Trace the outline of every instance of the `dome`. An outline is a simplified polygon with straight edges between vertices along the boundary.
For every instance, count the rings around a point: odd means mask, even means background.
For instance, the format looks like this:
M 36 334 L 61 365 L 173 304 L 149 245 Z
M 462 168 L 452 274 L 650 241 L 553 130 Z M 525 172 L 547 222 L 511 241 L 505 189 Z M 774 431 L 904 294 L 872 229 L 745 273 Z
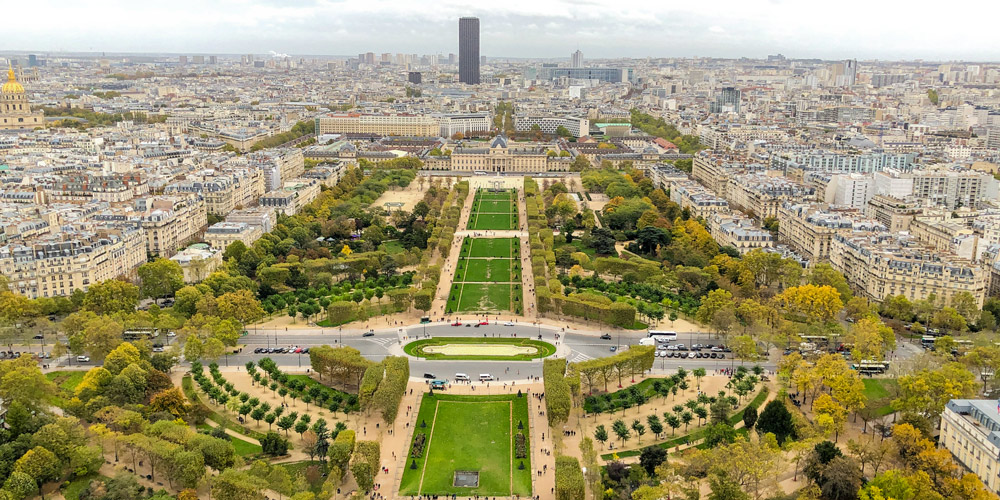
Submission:
M 0 93 L 9 94 L 22 94 L 25 92 L 24 88 L 21 84 L 16 81 L 14 70 L 9 65 L 8 76 L 8 81 L 0 87 Z

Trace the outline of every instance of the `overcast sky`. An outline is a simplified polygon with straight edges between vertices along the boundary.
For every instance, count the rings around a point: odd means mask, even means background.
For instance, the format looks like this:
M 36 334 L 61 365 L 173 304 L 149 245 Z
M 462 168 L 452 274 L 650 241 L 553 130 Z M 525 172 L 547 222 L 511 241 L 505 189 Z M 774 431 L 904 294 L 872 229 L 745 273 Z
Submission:
M 457 19 L 463 15 L 481 18 L 481 54 L 488 56 L 531 57 L 567 57 L 572 50 L 582 49 L 586 58 L 711 56 L 718 57 L 760 57 L 779 52 L 789 57 L 843 59 L 1000 60 L 1000 34 L 996 27 L 1000 6 L 997 0 L 908 1 L 890 0 L 633 0 L 618 1 L 598 0 L 341 0 L 35 0 L 4 3 L 1 50 L 202 53 L 265 53 L 355 55 L 360 52 L 457 53 Z

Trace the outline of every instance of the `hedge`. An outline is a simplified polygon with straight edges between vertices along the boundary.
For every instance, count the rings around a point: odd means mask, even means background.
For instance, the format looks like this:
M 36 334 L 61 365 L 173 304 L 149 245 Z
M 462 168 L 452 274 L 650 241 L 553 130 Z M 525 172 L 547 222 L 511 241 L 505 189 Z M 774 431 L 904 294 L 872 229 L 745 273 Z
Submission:
M 381 382 L 383 378 L 385 369 L 383 363 L 378 363 L 372 365 L 365 370 L 359 389 L 359 400 L 362 408 L 369 409 L 372 403 L 372 397 Z
M 340 471 L 341 477 L 347 471 L 347 467 L 351 460 L 355 444 L 355 432 L 352 430 L 344 430 L 339 432 L 337 436 L 329 446 L 328 454 L 332 467 Z
M 391 356 L 382 360 L 385 367 L 383 380 L 379 383 L 372 400 L 375 407 L 381 410 L 384 422 L 391 423 L 396 419 L 401 399 L 405 392 L 410 375 L 408 357 Z
M 380 446 L 377 441 L 358 441 L 355 446 L 354 455 L 351 462 L 351 470 L 360 489 L 364 491 L 369 491 L 374 484 L 375 472 L 381 469 Z
M 584 500 L 585 496 L 585 482 L 582 470 L 578 460 L 574 457 L 564 456 L 557 456 L 555 462 L 555 487 L 557 500 Z
M 567 422 L 572 404 L 572 396 L 570 386 L 565 377 L 566 359 L 552 358 L 543 360 L 543 378 L 546 408 L 550 425 Z

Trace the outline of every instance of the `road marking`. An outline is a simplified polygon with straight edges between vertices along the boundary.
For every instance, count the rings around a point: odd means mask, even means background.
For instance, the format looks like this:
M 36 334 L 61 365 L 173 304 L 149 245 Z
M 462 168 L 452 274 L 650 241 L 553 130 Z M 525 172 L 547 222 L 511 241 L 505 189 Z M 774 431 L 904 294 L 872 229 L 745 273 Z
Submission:
M 589 360 L 594 358 L 590 356 L 583 353 L 574 351 L 574 352 L 570 359 L 570 362 L 581 362 Z

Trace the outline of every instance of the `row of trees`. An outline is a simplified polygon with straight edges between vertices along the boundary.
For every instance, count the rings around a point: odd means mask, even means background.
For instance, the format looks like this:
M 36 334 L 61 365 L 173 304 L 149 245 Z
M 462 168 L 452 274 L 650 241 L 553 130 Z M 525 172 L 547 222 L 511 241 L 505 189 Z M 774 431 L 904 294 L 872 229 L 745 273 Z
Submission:
M 618 388 L 622 387 L 622 379 L 627 376 L 633 380 L 637 374 L 641 375 L 652 368 L 655 357 L 655 346 L 633 346 L 628 349 L 613 356 L 603 358 L 599 358 L 571 364 L 570 369 L 571 373 L 579 376 L 582 386 L 587 389 L 588 394 L 592 394 L 595 387 L 603 385 L 604 391 L 608 392 L 608 383 L 617 378 Z

